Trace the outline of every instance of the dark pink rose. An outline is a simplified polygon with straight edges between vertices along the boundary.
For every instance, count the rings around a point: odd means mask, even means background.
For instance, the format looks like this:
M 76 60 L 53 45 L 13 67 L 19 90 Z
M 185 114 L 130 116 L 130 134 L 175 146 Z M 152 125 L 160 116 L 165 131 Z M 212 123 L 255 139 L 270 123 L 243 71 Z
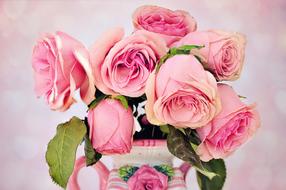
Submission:
M 162 7 L 156 6 L 141 6 L 134 12 L 133 17 L 133 24 L 136 30 L 141 29 L 160 34 L 164 38 L 168 45 L 169 45 L 185 36 L 185 35 L 196 30 L 197 26 L 196 22 L 192 16 L 187 12 L 180 10 L 173 11 Z
M 165 43 L 158 35 L 144 30 L 138 31 L 123 39 L 124 32 L 122 28 L 115 28 L 105 33 L 92 47 L 90 51 L 90 55 L 95 81 L 96 87 L 106 94 L 113 95 L 120 94 L 132 97 L 138 97 L 144 94 L 146 82 L 150 74 L 154 69 L 159 59 L 168 51 Z
M 136 171 L 132 177 L 130 177 L 128 181 L 127 181 L 129 189 L 130 190 L 167 190 L 168 184 L 168 177 L 162 173 L 157 171 L 157 170 L 147 165 L 143 165 Z
M 131 148 L 133 131 L 134 129 L 134 120 L 131 108 L 125 109 L 119 100 L 109 99 L 105 99 L 100 101 L 98 105 L 93 109 L 88 111 L 88 122 L 90 129 L 90 138 L 94 149 L 103 154 L 122 154 L 130 152 Z
M 242 102 L 238 96 L 230 86 L 223 84 L 219 84 L 218 88 L 222 103 L 222 111 L 207 125 L 197 130 L 202 141 L 197 150 L 198 153 L 203 161 L 208 161 L 214 158 L 216 159 L 228 157 L 231 154 L 248 140 L 252 137 L 259 127 L 260 123 L 259 115 L 254 105 L 247 106 Z
M 82 99 L 88 104 L 91 102 L 94 97 L 95 88 L 94 88 L 92 72 L 89 62 L 88 52 L 82 44 L 68 35 L 62 32 L 57 32 L 54 34 L 47 34 L 40 38 L 34 48 L 32 58 L 32 65 L 34 70 L 35 84 L 35 92 L 38 97 L 45 96 L 47 102 L 52 110 L 66 111 L 75 101 L 74 94 L 77 89 L 80 89 Z

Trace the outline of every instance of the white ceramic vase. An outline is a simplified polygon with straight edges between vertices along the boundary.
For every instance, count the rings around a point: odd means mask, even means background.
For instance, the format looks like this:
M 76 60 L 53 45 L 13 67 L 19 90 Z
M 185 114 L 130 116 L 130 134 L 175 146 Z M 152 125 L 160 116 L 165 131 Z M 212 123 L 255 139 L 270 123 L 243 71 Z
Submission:
M 185 181 L 185 177 L 190 167 L 188 164 L 184 163 L 179 167 L 173 167 L 173 161 L 174 157 L 168 150 L 165 140 L 160 140 L 149 139 L 145 140 L 140 140 L 134 141 L 131 151 L 129 154 L 111 156 L 113 157 L 113 168 L 110 172 L 107 168 L 102 162 L 98 162 L 92 166 L 97 172 L 100 177 L 100 186 L 96 189 L 105 190 L 134 190 L 129 188 L 127 183 L 120 177 L 119 172 L 119 168 L 126 166 L 135 166 L 140 168 L 141 166 L 146 165 L 151 167 L 159 165 L 167 165 L 172 167 L 174 174 L 168 182 L 167 190 L 185 190 L 187 189 Z M 72 175 L 69 180 L 68 189 L 73 190 L 80 190 L 77 179 L 79 172 L 81 168 L 85 167 L 85 158 L 81 156 L 76 162 L 74 171 Z

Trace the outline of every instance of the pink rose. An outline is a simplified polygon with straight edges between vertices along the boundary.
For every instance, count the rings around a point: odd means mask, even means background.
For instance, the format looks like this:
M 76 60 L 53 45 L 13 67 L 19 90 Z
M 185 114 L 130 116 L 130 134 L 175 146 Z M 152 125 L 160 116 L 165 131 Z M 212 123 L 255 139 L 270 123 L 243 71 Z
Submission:
M 32 65 L 34 70 L 35 84 L 35 91 L 38 97 L 44 96 L 51 109 L 63 111 L 67 110 L 75 101 L 73 97 L 76 90 L 80 88 L 82 98 L 88 105 L 94 97 L 95 87 L 94 89 L 92 71 L 88 59 L 88 53 L 84 46 L 79 42 L 63 32 L 57 32 L 54 34 L 47 34 L 40 39 L 34 48 L 32 58 Z
M 241 102 L 241 100 L 230 86 L 223 84 L 219 84 L 218 88 L 222 103 L 222 111 L 207 125 L 201 128 L 197 129 L 199 135 L 202 141 L 197 150 L 198 153 L 203 161 L 208 161 L 214 158 L 216 159 L 223 158 L 227 157 L 248 140 L 256 131 L 260 125 L 260 121 L 258 113 L 255 109 L 255 105 L 248 106 Z
M 204 63 L 205 68 L 213 73 L 218 80 L 235 80 L 239 78 L 244 62 L 246 40 L 244 36 L 238 33 L 233 33 L 215 30 L 211 30 L 204 32 L 197 32 L 191 33 L 186 36 L 174 45 L 176 46 L 180 46 L 188 44 L 197 45 L 204 45 L 205 47 L 199 50 L 198 55 Z
M 160 57 L 167 53 L 167 48 L 165 42 L 155 34 L 145 31 L 138 31 L 127 37 L 122 40 L 124 33 L 122 28 L 116 28 L 106 33 L 93 45 L 90 51 L 91 63 L 92 63 L 96 86 L 99 89 L 106 94 L 113 94 L 111 95 L 120 94 L 132 97 L 138 97 L 144 94 L 145 84 L 150 74 L 154 69 Z
M 136 171 L 132 177 L 130 177 L 128 181 L 127 180 L 129 190 L 167 190 L 168 184 L 168 177 L 162 173 L 157 171 L 157 170 L 147 165 L 143 165 Z
M 90 138 L 94 149 L 103 154 L 113 154 L 117 153 L 120 154 L 129 153 L 131 149 L 132 138 L 134 125 L 134 121 L 132 111 L 130 108 L 126 109 L 118 100 L 110 99 L 105 99 L 100 101 L 98 105 L 93 109 L 88 111 L 88 122 L 90 130 Z
M 168 45 L 169 45 L 185 36 L 190 32 L 196 31 L 197 26 L 196 22 L 192 16 L 188 13 L 184 11 L 180 10 L 173 11 L 162 7 L 154 6 L 141 6 L 134 12 L 133 17 L 133 24 L 136 29 L 143 29 L 152 32 L 160 34 L 164 38 Z
M 220 103 L 217 91 L 217 84 L 215 79 L 212 74 L 205 70 L 199 62 L 194 56 L 184 55 L 177 55 L 168 59 L 161 67 L 158 73 L 153 72 L 148 81 L 146 89 L 147 102 L 145 107 L 148 120 L 152 123 L 156 125 L 166 124 L 167 123 L 179 128 L 187 128 L 185 127 L 196 128 L 201 127 L 207 124 L 220 110 Z

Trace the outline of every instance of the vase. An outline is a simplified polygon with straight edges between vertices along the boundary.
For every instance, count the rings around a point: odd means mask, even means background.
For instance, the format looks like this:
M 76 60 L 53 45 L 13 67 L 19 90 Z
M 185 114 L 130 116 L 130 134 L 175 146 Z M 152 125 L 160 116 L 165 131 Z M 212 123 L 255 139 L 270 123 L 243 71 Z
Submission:
M 134 141 L 130 153 L 121 155 L 113 155 L 113 169 L 109 171 L 103 163 L 99 161 L 92 166 L 98 174 L 99 178 L 100 186 L 98 189 L 103 190 L 126 190 L 130 189 L 127 182 L 120 176 L 120 169 L 127 166 L 131 166 L 137 169 L 143 166 L 153 167 L 156 168 L 156 166 L 166 166 L 170 167 L 172 171 L 172 175 L 168 181 L 168 186 L 164 189 L 173 190 L 187 190 L 185 179 L 186 175 L 190 168 L 190 164 L 184 163 L 179 167 L 173 167 L 173 162 L 174 156 L 169 152 L 167 147 L 166 140 L 145 139 L 143 140 L 138 140 Z M 78 174 L 81 169 L 86 166 L 84 157 L 81 157 L 76 161 L 74 170 L 69 180 L 68 189 L 73 190 L 80 190 L 78 182 Z

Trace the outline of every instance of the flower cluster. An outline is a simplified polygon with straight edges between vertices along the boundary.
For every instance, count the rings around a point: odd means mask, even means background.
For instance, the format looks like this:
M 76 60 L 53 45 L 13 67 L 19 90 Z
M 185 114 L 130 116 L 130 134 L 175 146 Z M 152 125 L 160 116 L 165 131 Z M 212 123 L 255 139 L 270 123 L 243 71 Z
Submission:
M 243 102 L 241 97 L 237 95 L 231 86 L 222 81 L 236 81 L 240 76 L 244 62 L 246 38 L 240 33 L 217 30 L 197 31 L 197 24 L 195 19 L 187 12 L 180 10 L 173 11 L 168 9 L 156 6 L 142 6 L 135 11 L 132 18 L 134 29 L 133 33 L 125 37 L 123 28 L 114 28 L 107 31 L 88 49 L 77 40 L 62 32 L 43 35 L 35 46 L 32 57 L 32 62 L 36 84 L 35 89 L 37 96 L 44 96 L 48 105 L 52 110 L 65 111 L 75 102 L 75 91 L 79 88 L 81 98 L 88 106 L 88 112 L 85 124 L 87 126 L 85 139 L 86 145 L 90 144 L 96 153 L 105 155 L 129 153 L 132 147 L 133 135 L 138 132 L 137 108 L 139 103 L 146 102 L 143 119 L 138 123 L 161 127 L 162 133 L 167 135 L 169 151 L 179 158 L 186 159 L 181 154 L 170 148 L 177 138 L 169 139 L 176 133 L 184 137 L 184 143 L 190 143 L 193 150 L 184 149 L 184 153 L 190 151 L 202 161 L 207 162 L 213 159 L 223 159 L 230 155 L 248 140 L 256 132 L 260 125 L 259 115 L 254 104 L 248 105 Z M 148 179 L 154 174 L 154 180 L 159 179 L 164 182 L 164 190 L 167 183 L 167 177 L 152 168 L 145 166 L 137 171 L 128 181 L 131 189 L 143 189 L 143 177 L 138 174 L 142 171 L 148 170 Z M 201 171 L 200 164 L 191 160 L 187 160 Z M 158 186 L 151 188 L 152 183 L 147 189 L 163 189 Z M 146 135 L 146 139 L 154 137 Z

